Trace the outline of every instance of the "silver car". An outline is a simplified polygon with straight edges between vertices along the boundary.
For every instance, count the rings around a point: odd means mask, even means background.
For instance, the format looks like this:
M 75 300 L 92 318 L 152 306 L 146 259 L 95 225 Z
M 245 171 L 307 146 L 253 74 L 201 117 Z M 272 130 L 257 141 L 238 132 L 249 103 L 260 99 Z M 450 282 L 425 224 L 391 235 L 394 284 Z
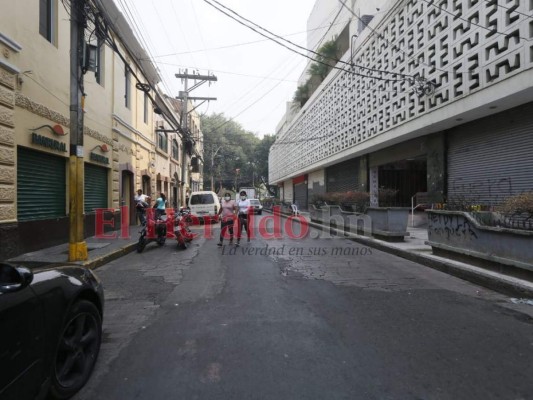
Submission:
M 254 214 L 258 214 L 261 215 L 262 213 L 263 207 L 259 199 L 251 199 L 249 200 L 251 205 L 254 209 Z

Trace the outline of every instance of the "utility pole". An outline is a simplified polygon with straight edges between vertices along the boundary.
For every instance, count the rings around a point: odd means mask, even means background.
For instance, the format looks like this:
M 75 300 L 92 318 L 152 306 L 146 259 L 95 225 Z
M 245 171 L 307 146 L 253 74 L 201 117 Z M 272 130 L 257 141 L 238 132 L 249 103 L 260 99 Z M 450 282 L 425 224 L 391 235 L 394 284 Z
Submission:
M 175 78 L 181 78 L 184 83 L 184 91 L 180 92 L 178 99 L 182 100 L 181 124 L 185 134 L 185 138 L 186 142 L 183 147 L 182 168 L 182 180 L 183 184 L 182 191 L 182 206 L 188 206 L 184 204 L 186 196 L 186 184 L 189 180 L 187 172 L 187 169 L 189 162 L 187 150 L 189 146 L 188 141 L 192 147 L 193 143 L 193 140 L 188 130 L 188 100 L 203 100 L 201 104 L 206 101 L 212 100 L 216 100 L 216 98 L 201 97 L 193 97 L 189 96 L 189 92 L 195 89 L 206 82 L 217 81 L 217 76 L 212 75 L 188 74 L 187 68 L 184 73 L 175 74 Z M 188 84 L 188 79 L 193 79 L 196 83 L 189 89 Z
M 87 244 L 84 240 L 84 224 L 83 220 L 84 204 L 84 183 L 83 114 L 83 75 L 81 65 L 82 53 L 84 46 L 84 0 L 71 0 L 71 19 L 70 72 L 70 148 L 69 173 L 69 261 L 82 261 L 87 260 L 88 256 Z

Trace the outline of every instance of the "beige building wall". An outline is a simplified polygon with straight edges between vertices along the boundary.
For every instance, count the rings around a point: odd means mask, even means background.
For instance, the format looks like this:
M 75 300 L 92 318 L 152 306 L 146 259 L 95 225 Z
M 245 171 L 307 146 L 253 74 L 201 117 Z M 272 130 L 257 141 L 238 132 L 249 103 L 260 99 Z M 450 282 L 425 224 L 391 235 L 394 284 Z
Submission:
M 4 7 L 0 13 L 0 237 L 4 246 L 3 238 L 9 224 L 13 224 L 15 231 L 20 224 L 17 219 L 17 145 L 64 158 L 66 179 L 65 204 L 65 219 L 68 214 L 68 164 L 70 137 L 70 18 L 61 1 L 55 0 L 57 16 L 51 43 L 39 33 L 39 3 L 35 1 L 21 0 Z M 144 92 L 136 88 L 137 78 L 143 83 L 148 82 L 142 71 L 146 68 L 146 60 L 141 70 L 125 46 L 118 41 L 119 49 L 132 71 L 129 84 L 130 104 L 125 106 L 125 63 L 107 44 L 103 53 L 103 66 L 100 83 L 96 80 L 94 72 L 88 71 L 84 76 L 84 162 L 108 169 L 108 186 L 107 207 L 117 210 L 124 205 L 131 206 L 130 218 L 134 216 L 133 201 L 134 192 L 143 186 L 143 175 L 148 188 L 144 191 L 156 195 L 156 175 L 165 176 L 166 190 L 170 190 L 172 177 L 170 158 L 171 143 L 161 162 L 157 162 L 154 110 L 152 103 L 148 102 L 146 122 L 144 117 L 145 111 Z M 34 144 L 31 140 L 33 131 L 64 146 L 60 149 L 52 149 Z M 59 125 L 66 134 L 57 135 L 47 126 Z M 153 85 L 158 78 L 149 66 L 150 79 Z M 131 34 L 124 39 L 132 43 L 137 41 Z M 174 160 L 174 170 L 179 170 L 179 160 Z M 100 156 L 91 158 L 91 152 Z M 65 230 L 58 225 L 58 232 Z M 157 97 L 151 92 L 152 98 Z

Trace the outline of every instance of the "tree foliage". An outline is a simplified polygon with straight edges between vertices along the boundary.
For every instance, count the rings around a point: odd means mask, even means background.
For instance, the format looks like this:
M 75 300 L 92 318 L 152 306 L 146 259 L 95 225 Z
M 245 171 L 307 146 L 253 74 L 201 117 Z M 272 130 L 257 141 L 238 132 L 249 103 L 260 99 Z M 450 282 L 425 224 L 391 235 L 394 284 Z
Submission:
M 317 51 L 318 55 L 315 55 L 315 62 L 311 63 L 309 67 L 308 73 L 310 76 L 303 85 L 299 85 L 293 97 L 293 101 L 301 106 L 303 106 L 310 98 L 314 91 L 327 76 L 339 59 L 339 52 L 340 50 L 336 38 L 333 39 L 323 44 Z M 318 79 L 313 79 L 314 76 Z
M 275 139 L 273 135 L 267 135 L 261 139 L 253 133 L 245 130 L 240 124 L 225 117 L 224 113 L 212 113 L 214 114 L 201 116 L 201 123 L 204 140 L 204 188 L 211 189 L 211 179 L 213 175 L 215 186 L 215 191 L 219 191 L 221 187 L 225 189 L 231 189 L 237 186 L 251 186 L 253 182 L 257 186 L 261 181 L 261 176 L 266 182 L 268 178 L 268 155 L 270 147 Z

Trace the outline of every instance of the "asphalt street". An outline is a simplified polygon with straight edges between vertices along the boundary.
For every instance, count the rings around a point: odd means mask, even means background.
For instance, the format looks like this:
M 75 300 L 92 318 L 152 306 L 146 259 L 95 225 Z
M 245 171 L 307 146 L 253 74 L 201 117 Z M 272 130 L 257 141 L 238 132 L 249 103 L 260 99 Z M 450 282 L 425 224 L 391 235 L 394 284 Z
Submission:
M 217 247 L 215 239 L 198 237 L 187 250 L 181 250 L 170 240 L 162 248 L 151 242 L 142 254 L 132 253 L 95 270 L 105 286 L 106 302 L 103 343 L 97 366 L 89 383 L 74 400 L 195 399 L 533 399 L 533 306 L 514 303 L 510 298 L 445 274 L 342 238 L 337 238 L 314 231 L 300 239 L 290 239 L 290 231 L 282 230 L 280 239 L 267 239 L 258 235 L 239 247 L 229 246 Z M 194 227 L 200 233 L 203 227 Z

